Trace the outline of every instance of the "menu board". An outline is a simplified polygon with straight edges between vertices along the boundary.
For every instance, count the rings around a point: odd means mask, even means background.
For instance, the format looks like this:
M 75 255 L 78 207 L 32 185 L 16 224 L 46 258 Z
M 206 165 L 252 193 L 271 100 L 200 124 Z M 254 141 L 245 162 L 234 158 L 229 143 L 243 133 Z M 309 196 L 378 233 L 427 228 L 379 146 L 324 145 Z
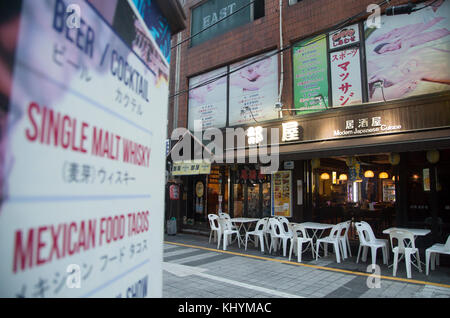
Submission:
M 328 97 L 328 69 L 327 46 L 327 37 L 324 35 L 320 35 L 314 38 L 303 41 L 294 45 L 293 50 L 294 80 L 294 105 L 297 110 L 297 114 L 303 114 L 320 111 L 327 109 L 329 105 Z
M 272 175 L 271 184 L 272 206 L 272 216 L 277 216 L 292 217 L 292 171 L 278 171 Z
M 80 297 L 162 297 L 162 245 L 164 213 L 165 160 L 164 155 L 168 97 L 168 82 L 153 70 L 123 39 L 107 20 L 116 22 L 113 4 L 132 5 L 126 1 L 110 1 L 108 8 L 112 13 L 106 19 L 89 1 L 71 0 L 70 4 L 79 10 L 67 11 L 69 2 L 61 0 L 23 0 L 21 7 L 9 21 L 18 21 L 16 30 L 7 25 L 9 34 L 17 37 L 9 90 L 1 90 L 0 94 L 8 100 L 8 112 L 2 112 L 1 168 L 2 198 L 0 209 L 0 297 L 41 298 Z M 120 23 L 126 34 L 136 36 L 135 23 Z M 76 12 L 81 12 L 81 24 L 72 28 L 66 22 L 66 18 L 76 18 Z M 133 22 L 133 11 L 129 6 L 127 11 L 117 10 L 121 15 L 128 11 Z M 0 21 L 0 31 L 6 25 Z

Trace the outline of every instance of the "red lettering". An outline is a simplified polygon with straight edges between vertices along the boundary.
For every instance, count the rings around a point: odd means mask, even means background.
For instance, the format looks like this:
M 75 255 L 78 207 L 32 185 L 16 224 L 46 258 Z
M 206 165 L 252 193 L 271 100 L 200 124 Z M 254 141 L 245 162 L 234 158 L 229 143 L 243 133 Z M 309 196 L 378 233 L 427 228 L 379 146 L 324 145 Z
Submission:
M 37 112 L 38 114 L 40 113 L 40 109 L 38 104 L 34 103 L 31 103 L 28 108 L 28 116 L 31 123 L 33 127 L 33 133 L 29 130 L 31 129 L 26 129 L 26 136 L 28 140 L 33 142 L 34 141 L 38 138 L 38 127 L 35 120 L 34 119 L 32 113 L 33 110 Z
M 33 250 L 34 230 L 30 229 L 28 232 L 26 247 L 22 245 L 22 231 L 20 230 L 16 231 L 15 236 L 14 253 L 13 268 L 13 272 L 16 273 L 19 266 L 22 271 L 26 270 L 26 267 L 31 268 L 33 264 Z

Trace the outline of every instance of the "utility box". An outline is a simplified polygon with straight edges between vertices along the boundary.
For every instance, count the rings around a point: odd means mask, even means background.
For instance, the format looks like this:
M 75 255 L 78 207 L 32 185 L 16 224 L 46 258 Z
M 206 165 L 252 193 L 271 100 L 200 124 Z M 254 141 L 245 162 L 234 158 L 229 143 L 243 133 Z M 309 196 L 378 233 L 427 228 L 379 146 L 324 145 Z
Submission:
M 167 221 L 167 234 L 171 236 L 172 236 L 176 235 L 177 231 L 177 227 L 176 220 L 175 218 L 171 218 L 171 219 Z

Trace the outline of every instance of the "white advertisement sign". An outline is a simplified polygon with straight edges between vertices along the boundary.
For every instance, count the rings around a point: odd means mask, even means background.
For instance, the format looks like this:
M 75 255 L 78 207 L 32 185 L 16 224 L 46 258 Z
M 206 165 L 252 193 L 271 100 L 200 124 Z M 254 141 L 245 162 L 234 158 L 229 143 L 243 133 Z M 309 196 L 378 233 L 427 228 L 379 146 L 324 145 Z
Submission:
M 278 118 L 278 112 L 273 108 L 278 99 L 278 54 L 260 61 L 259 60 L 264 56 L 262 55 L 231 66 L 231 71 L 242 68 L 230 75 L 230 99 L 229 122 L 230 126 L 252 123 L 270 120 Z M 257 61 L 251 65 L 251 61 Z M 247 67 L 240 68 L 245 65 Z
M 360 39 L 359 30 L 359 24 L 355 24 L 350 26 L 347 26 L 339 30 L 333 31 L 329 36 L 329 46 L 331 50 L 339 48 L 345 46 L 353 44 L 358 43 Z
M 354 104 L 362 104 L 362 98 L 361 72 L 360 65 L 360 50 L 357 46 L 353 48 L 331 53 L 330 54 L 330 60 L 331 70 L 332 86 L 333 106 L 335 107 L 346 106 Z
M 81 28 L 68 28 L 65 20 L 67 3 L 60 0 L 23 0 L 8 119 L 7 137 L 2 142 L 2 165 L 3 200 L 0 211 L 0 297 L 162 297 L 162 248 L 164 208 L 165 142 L 168 96 L 167 81 L 161 81 L 145 64 L 117 35 L 87 1 L 75 0 L 69 2 L 81 7 Z
M 227 108 L 227 66 L 190 79 L 189 82 L 189 88 L 192 89 L 189 94 L 189 110 L 188 114 L 189 120 L 189 129 L 194 130 L 195 121 L 201 121 L 202 125 L 202 130 L 209 128 L 222 128 L 226 126 Z

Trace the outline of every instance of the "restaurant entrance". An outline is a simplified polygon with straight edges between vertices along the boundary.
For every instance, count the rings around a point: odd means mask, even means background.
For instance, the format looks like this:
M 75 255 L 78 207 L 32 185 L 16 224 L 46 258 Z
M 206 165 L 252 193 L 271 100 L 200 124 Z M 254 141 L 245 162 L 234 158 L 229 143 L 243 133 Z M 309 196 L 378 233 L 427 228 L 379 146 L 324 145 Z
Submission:
M 397 176 L 394 167 L 389 160 L 389 154 L 376 154 L 378 155 L 324 158 L 312 160 L 310 177 L 312 182 L 312 217 L 313 221 L 336 224 L 348 220 L 359 221 L 363 220 L 371 224 L 375 234 L 380 234 L 384 229 L 395 225 L 396 180 Z
M 435 242 L 445 242 L 450 232 L 450 149 L 440 150 L 374 154 L 330 157 L 310 160 L 305 166 L 307 188 L 304 218 L 315 222 L 335 224 L 349 220 L 356 222 L 363 221 L 370 223 L 376 237 L 383 237 L 383 230 L 393 227 L 423 228 L 431 230 L 431 235 L 424 237 L 421 243 L 425 246 L 430 245 Z M 350 237 L 358 241 L 355 231 L 350 231 Z

